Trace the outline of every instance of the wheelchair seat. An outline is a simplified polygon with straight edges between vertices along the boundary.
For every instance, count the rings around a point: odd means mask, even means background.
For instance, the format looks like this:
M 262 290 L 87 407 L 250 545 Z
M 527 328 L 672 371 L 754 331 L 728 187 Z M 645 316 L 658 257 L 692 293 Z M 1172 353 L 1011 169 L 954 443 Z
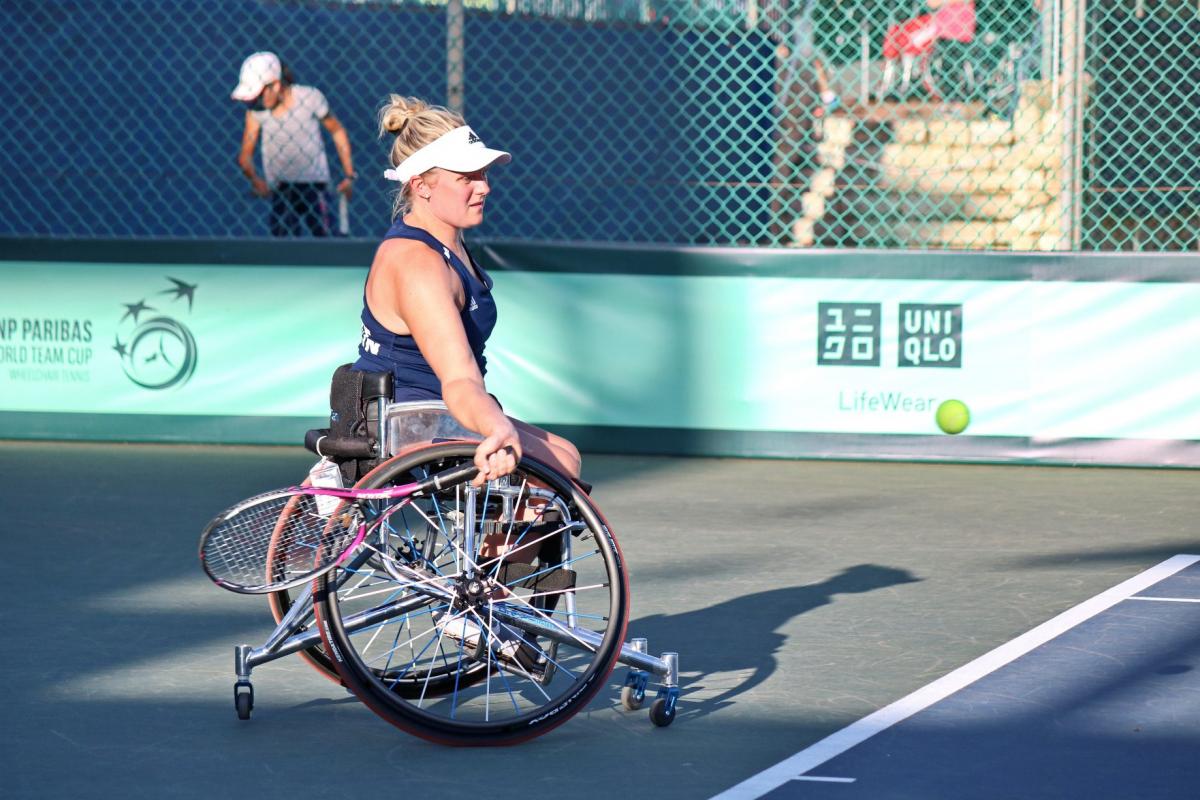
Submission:
M 416 401 L 400 402 L 388 401 L 383 406 L 382 414 L 384 434 L 382 452 L 385 457 L 391 457 L 416 445 L 444 441 L 482 441 L 480 435 L 465 428 L 454 419 L 442 401 Z
M 466 440 L 479 441 L 481 437 L 459 425 L 440 401 L 393 402 L 393 375 L 389 372 L 367 372 L 354 370 L 352 364 L 342 364 L 333 373 L 330 392 L 330 427 L 308 430 L 304 440 L 305 448 L 320 456 L 329 458 L 343 465 L 347 480 L 359 477 L 379 462 L 415 446 L 440 441 Z

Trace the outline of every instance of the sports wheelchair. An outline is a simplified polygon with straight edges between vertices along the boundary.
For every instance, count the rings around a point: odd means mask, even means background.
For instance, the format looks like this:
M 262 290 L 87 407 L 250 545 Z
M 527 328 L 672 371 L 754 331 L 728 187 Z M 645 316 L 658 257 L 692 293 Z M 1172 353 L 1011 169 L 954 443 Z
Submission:
M 527 456 L 513 474 L 478 487 L 462 482 L 390 509 L 388 500 L 366 500 L 365 513 L 387 518 L 333 570 L 305 585 L 267 595 L 277 626 L 261 646 L 240 645 L 235 648 L 235 706 L 239 719 L 249 719 L 254 703 L 251 670 L 270 661 L 298 652 L 322 674 L 347 688 L 383 719 L 414 735 L 448 745 L 510 745 L 547 732 L 579 712 L 606 683 L 617 662 L 629 666 L 620 695 L 624 708 L 642 708 L 653 675 L 660 685 L 648 711 L 654 726 L 672 723 L 679 694 L 677 652 L 650 656 L 645 638 L 625 642 L 629 603 L 626 566 L 610 527 L 582 484 Z M 331 397 L 331 427 L 308 432 L 306 447 L 338 465 L 347 486 L 374 489 L 419 481 L 472 460 L 478 436 L 458 425 L 440 402 L 393 402 L 391 374 L 355 372 L 346 364 L 335 372 Z

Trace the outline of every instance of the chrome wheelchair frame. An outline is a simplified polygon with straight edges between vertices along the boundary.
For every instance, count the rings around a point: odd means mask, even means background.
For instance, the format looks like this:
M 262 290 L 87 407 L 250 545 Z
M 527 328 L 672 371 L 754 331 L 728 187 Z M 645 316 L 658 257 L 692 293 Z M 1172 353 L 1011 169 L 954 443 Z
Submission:
M 345 686 L 384 719 L 409 732 L 447 745 L 511 744 L 546 732 L 585 707 L 618 662 L 627 666 L 620 701 L 627 710 L 641 709 L 653 677 L 659 686 L 649 711 L 652 724 L 663 728 L 674 720 L 679 692 L 679 657 L 675 651 L 651 656 L 646 638 L 623 641 L 628 609 L 623 561 L 610 530 L 582 487 L 545 466 L 523 459 L 524 483 L 502 479 L 478 487 L 459 485 L 445 505 L 412 515 L 425 530 L 419 545 L 411 530 L 393 531 L 389 542 L 361 545 L 340 567 L 296 592 L 271 595 L 277 625 L 260 646 L 235 646 L 235 706 L 239 719 L 249 719 L 254 706 L 253 669 L 285 656 L 303 652 L 318 670 Z M 441 402 L 393 402 L 389 396 L 368 397 L 365 418 L 372 431 L 375 468 L 357 484 L 389 479 L 389 469 L 426 469 L 421 458 L 466 461 L 480 437 L 460 427 Z M 539 530 L 542 551 L 551 543 L 552 557 L 540 556 L 537 566 L 517 566 L 502 556 L 486 561 L 476 554 L 485 531 L 515 530 L 518 525 Z M 384 627 L 395 638 L 423 636 L 443 654 L 408 664 L 411 676 L 368 652 Z M 362 584 L 367 573 L 390 594 L 386 603 L 351 604 L 347 587 Z M 515 712 L 502 723 L 499 700 L 506 687 Z M 586 588 L 595 591 L 591 614 L 575 607 Z M 581 570 L 593 564 L 596 578 L 584 587 L 576 584 Z M 325 436 L 309 442 L 318 455 L 331 456 Z M 437 550 L 444 564 L 457 564 L 458 572 L 435 567 L 429 554 Z M 431 699 L 440 694 L 455 697 L 448 711 Z M 521 509 L 538 509 L 536 521 L 517 520 Z M 467 718 L 471 702 L 483 708 L 482 716 Z M 360 441 L 350 448 L 358 458 L 365 452 Z M 595 552 L 574 553 L 586 540 Z M 510 684 L 520 681 L 533 688 L 513 691 Z M 408 617 L 426 613 L 419 626 Z

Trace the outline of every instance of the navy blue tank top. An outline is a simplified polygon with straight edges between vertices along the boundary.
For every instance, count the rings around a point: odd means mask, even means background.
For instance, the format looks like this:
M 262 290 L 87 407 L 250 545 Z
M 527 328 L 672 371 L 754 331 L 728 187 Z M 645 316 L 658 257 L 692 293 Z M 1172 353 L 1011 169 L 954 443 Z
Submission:
M 441 399 L 441 383 L 411 335 L 397 334 L 387 329 L 375 318 L 367 304 L 364 288 L 364 296 L 359 356 L 353 367 L 360 371 L 392 372 L 394 376 L 394 399 L 398 401 Z M 474 262 L 479 278 L 448 248 L 426 231 L 397 220 L 383 238 L 405 238 L 423 242 L 442 256 L 448 266 L 454 270 L 463 285 L 465 301 L 461 319 L 470 346 L 481 373 L 486 374 L 485 344 L 496 323 L 498 311 L 492 294 L 493 280 Z

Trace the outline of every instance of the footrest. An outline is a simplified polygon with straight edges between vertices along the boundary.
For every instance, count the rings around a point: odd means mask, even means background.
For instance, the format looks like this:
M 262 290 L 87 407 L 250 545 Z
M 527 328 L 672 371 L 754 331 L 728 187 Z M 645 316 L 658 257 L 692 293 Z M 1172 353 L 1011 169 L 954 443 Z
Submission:
M 545 567 L 539 567 L 529 564 L 507 562 L 502 564 L 497 573 L 497 581 L 508 588 L 526 588 L 538 592 L 563 591 L 575 588 L 577 575 L 574 571 L 564 568 L 555 568 L 544 571 Z

